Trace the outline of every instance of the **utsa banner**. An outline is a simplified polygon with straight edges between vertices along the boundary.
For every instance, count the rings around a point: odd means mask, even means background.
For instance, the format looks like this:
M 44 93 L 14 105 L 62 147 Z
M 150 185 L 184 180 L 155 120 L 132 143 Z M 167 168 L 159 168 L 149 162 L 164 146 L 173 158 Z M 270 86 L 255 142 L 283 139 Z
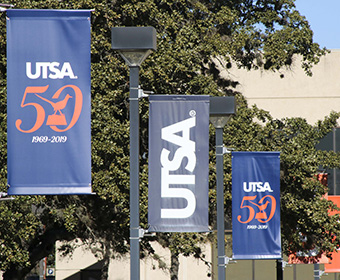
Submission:
M 280 210 L 280 152 L 232 152 L 232 213 L 233 259 L 281 259 L 281 254 Z
M 90 11 L 56 10 L 7 10 L 7 110 L 8 120 L 7 124 L 8 134 L 8 193 L 12 195 L 85 194 L 91 193 L 91 154 L 90 99 Z
M 149 133 L 149 202 L 148 209 L 149 231 L 160 232 L 203 232 L 208 231 L 208 184 L 209 120 L 209 96 L 180 96 L 150 96 Z

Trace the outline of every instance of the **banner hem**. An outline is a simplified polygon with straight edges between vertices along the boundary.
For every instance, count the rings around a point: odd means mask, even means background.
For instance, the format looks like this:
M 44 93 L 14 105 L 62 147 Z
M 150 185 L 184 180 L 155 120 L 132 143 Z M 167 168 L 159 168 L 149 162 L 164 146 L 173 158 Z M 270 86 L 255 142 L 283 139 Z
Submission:
M 209 228 L 205 227 L 198 227 L 194 228 L 177 226 L 175 227 L 153 227 L 155 226 L 148 228 L 148 232 L 179 232 L 179 229 L 181 230 L 180 232 L 210 232 Z
M 235 260 L 261 260 L 261 259 L 265 260 L 278 259 L 282 259 L 282 255 L 256 255 L 258 256 L 252 255 L 253 256 L 245 255 L 240 255 L 238 256 L 232 256 L 232 259 Z
M 75 194 L 73 195 L 80 194 L 92 194 L 92 188 L 87 186 L 86 187 L 80 186 L 82 187 L 71 187 L 73 188 L 65 187 L 43 187 L 45 188 L 39 187 L 30 188 L 26 187 L 15 187 L 14 189 L 10 189 L 12 188 L 11 186 L 8 190 L 8 195 L 68 195 Z

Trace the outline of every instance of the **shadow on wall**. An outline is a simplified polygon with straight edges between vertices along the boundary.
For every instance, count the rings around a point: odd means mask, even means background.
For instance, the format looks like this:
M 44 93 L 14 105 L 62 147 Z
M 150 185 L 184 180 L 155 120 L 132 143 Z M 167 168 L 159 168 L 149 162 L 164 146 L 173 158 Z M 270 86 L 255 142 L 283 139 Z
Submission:
M 68 277 L 63 280 L 100 280 L 101 278 L 101 270 L 103 263 L 103 261 L 100 261 L 86 268 L 81 270 L 78 272 Z

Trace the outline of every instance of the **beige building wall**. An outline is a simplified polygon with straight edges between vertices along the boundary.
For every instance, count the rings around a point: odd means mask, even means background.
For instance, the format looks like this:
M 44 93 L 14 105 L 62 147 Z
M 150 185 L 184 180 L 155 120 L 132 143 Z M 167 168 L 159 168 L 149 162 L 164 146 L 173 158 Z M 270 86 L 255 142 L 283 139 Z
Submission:
M 255 104 L 260 108 L 269 111 L 274 118 L 295 117 L 299 117 L 306 118 L 310 124 L 315 124 L 316 121 L 322 119 L 332 111 L 340 111 L 340 50 L 333 50 L 321 59 L 320 63 L 313 67 L 313 77 L 307 76 L 301 67 L 301 61 L 299 57 L 296 57 L 291 68 L 279 72 L 263 71 L 249 71 L 235 67 L 223 71 L 223 75 L 231 79 L 240 83 L 236 89 L 246 97 L 250 105 Z M 280 75 L 284 76 L 282 79 Z
M 77 276 L 80 270 L 85 270 L 96 264 L 98 260 L 91 252 L 85 249 L 85 246 L 81 246 L 76 249 L 71 257 L 61 257 L 57 251 L 56 258 L 56 267 L 55 272 L 56 280 L 62 280 L 66 279 L 73 280 L 81 280 L 80 275 Z M 191 280 L 195 279 L 206 280 L 212 280 L 207 276 L 210 271 L 208 266 L 202 261 L 197 259 L 180 256 L 179 279 L 182 280 Z M 148 280 L 152 279 L 159 280 L 170 280 L 170 275 L 168 270 L 162 270 L 158 268 L 158 262 L 150 258 L 146 258 L 140 262 L 140 280 Z M 126 280 L 130 279 L 130 270 L 129 253 L 128 255 L 116 258 L 111 260 L 109 268 L 109 276 L 108 280 Z M 152 245 L 158 254 L 167 265 L 169 268 L 170 264 L 170 252 L 154 242 Z M 211 249 L 208 243 L 203 247 L 203 250 L 207 260 L 211 262 Z M 61 243 L 57 242 L 56 248 L 60 247 Z

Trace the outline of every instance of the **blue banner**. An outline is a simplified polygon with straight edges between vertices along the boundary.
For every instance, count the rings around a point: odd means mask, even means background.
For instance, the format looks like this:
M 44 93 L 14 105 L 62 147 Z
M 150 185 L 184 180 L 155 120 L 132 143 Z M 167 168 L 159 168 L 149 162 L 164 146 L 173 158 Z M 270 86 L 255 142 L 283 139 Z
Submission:
M 208 224 L 208 180 L 209 164 L 208 160 L 209 146 L 209 96 L 150 96 L 149 131 L 149 200 L 148 209 L 149 231 L 162 232 L 202 232 L 209 231 Z
M 58 10 L 13 10 L 7 10 L 7 86 L 8 176 L 9 194 L 14 195 L 81 194 L 91 194 L 91 138 L 90 115 L 90 11 Z
M 280 209 L 280 152 L 232 152 L 232 218 L 233 252 L 233 259 L 278 259 L 282 258 L 281 251 Z

